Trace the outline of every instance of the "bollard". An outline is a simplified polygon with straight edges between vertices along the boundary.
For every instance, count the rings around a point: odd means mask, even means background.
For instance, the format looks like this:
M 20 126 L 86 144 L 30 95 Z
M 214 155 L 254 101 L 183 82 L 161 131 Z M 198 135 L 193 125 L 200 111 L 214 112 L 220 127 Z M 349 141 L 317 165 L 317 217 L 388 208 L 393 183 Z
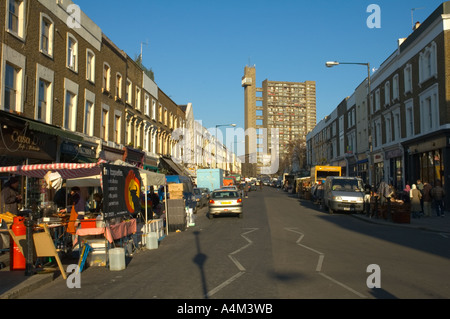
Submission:
M 34 275 L 35 273 L 33 262 L 34 243 L 33 242 L 33 229 L 34 221 L 30 218 L 29 218 L 25 220 L 26 232 L 26 264 L 25 275 L 28 276 Z

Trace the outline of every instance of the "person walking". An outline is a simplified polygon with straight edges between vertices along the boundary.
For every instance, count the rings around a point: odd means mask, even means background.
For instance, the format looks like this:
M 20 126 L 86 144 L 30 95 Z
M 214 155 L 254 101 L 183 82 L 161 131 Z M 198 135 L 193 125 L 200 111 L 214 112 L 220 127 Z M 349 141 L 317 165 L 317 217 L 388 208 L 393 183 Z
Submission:
M 410 193 L 411 205 L 411 209 L 412 217 L 415 218 L 420 218 L 420 214 L 421 210 L 420 201 L 422 197 L 422 195 L 420 191 L 418 190 L 416 185 L 414 184 L 413 183 Z
M 432 203 L 432 197 L 431 195 L 432 185 L 430 184 L 426 181 L 424 181 L 423 193 L 422 198 L 423 202 L 423 206 L 424 216 L 427 217 L 431 217 Z
M 3 189 L 1 193 L 1 197 L 2 213 L 10 212 L 11 214 L 16 215 L 18 214 L 18 204 L 22 202 L 22 197 L 19 192 L 19 178 L 12 176 L 5 184 Z
M 433 199 L 434 206 L 436 211 L 436 214 L 439 218 L 439 216 L 444 217 L 444 202 L 445 192 L 441 185 L 440 181 L 438 181 L 436 185 L 431 191 L 431 195 Z
M 416 184 L 417 188 L 421 193 L 423 195 L 423 191 L 424 185 L 420 179 L 418 179 Z M 424 211 L 423 210 L 424 206 L 423 208 L 423 196 L 422 197 L 422 198 L 420 202 L 421 204 L 421 213 L 423 216 Z

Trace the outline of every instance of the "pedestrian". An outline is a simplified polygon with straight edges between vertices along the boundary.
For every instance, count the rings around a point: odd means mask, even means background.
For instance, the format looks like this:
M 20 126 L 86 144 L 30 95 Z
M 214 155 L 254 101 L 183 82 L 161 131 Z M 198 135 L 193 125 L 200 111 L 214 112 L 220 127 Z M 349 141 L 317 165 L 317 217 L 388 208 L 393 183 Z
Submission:
M 78 220 L 79 219 L 83 219 L 85 214 L 86 208 L 86 200 L 81 196 L 80 189 L 78 186 L 73 186 L 75 187 L 72 187 L 70 192 L 68 202 L 69 206 L 73 206 L 77 215 Z
M 421 180 L 419 179 L 418 179 L 416 184 L 417 188 L 421 193 L 423 196 L 423 188 L 424 186 Z M 421 204 L 421 212 L 423 216 L 423 197 L 422 195 Z
M 445 192 L 441 185 L 440 181 L 438 181 L 435 187 L 433 187 L 431 191 L 431 195 L 433 199 L 433 203 L 436 211 L 436 214 L 439 218 L 439 216 L 444 217 L 444 202 Z
M 430 184 L 426 181 L 424 181 L 423 193 L 422 197 L 423 201 L 423 205 L 424 215 L 426 217 L 431 217 L 432 203 L 432 197 L 431 195 L 432 185 Z
M 22 197 L 19 192 L 19 178 L 12 176 L 5 184 L 3 189 L 1 193 L 2 207 L 2 213 L 8 212 L 14 215 L 18 215 L 18 204 L 22 202 Z
M 412 217 L 415 218 L 420 218 L 421 207 L 420 204 L 420 200 L 422 197 L 422 195 L 420 191 L 418 190 L 416 185 L 414 183 L 410 192 L 411 209 Z
M 103 195 L 100 193 L 94 193 L 93 196 L 93 198 L 95 202 L 95 206 L 93 210 L 94 212 L 99 213 L 103 211 Z

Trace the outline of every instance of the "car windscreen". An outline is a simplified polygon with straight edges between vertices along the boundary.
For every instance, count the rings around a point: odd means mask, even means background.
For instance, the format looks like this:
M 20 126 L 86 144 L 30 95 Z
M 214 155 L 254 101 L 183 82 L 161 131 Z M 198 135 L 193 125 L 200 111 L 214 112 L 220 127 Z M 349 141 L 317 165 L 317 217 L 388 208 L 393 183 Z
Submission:
M 227 191 L 223 192 L 213 192 L 212 194 L 212 198 L 218 199 L 219 198 L 234 198 L 239 197 L 238 193 L 234 191 Z
M 200 189 L 194 189 L 194 194 L 197 195 L 201 195 L 201 193 Z
M 357 180 L 337 179 L 336 179 L 332 181 L 332 188 L 330 188 L 334 191 L 342 191 L 353 192 L 357 191 L 357 192 L 361 191 L 362 187 L 361 183 Z

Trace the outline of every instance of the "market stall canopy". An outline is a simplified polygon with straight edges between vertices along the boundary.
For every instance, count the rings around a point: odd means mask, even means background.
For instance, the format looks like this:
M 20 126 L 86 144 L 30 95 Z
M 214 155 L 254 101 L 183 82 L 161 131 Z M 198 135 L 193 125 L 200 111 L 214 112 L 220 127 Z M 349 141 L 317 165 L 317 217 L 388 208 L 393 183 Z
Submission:
M 66 182 L 66 186 L 67 188 L 71 188 L 76 186 L 81 187 L 101 187 L 101 175 L 93 175 L 95 176 L 79 177 L 81 178 L 67 179 Z
M 96 175 L 100 175 L 101 171 L 100 164 L 105 161 L 101 160 L 96 163 L 58 163 L 46 164 L 26 165 L 10 166 L 4 167 L 0 167 L 0 173 L 7 173 L 15 175 L 21 175 L 38 178 L 43 178 L 50 171 L 59 173 L 63 179 L 67 179 L 83 177 Z
M 163 174 L 153 172 L 142 169 L 139 170 L 144 185 L 149 185 L 147 186 L 154 185 L 165 185 L 165 175 Z

